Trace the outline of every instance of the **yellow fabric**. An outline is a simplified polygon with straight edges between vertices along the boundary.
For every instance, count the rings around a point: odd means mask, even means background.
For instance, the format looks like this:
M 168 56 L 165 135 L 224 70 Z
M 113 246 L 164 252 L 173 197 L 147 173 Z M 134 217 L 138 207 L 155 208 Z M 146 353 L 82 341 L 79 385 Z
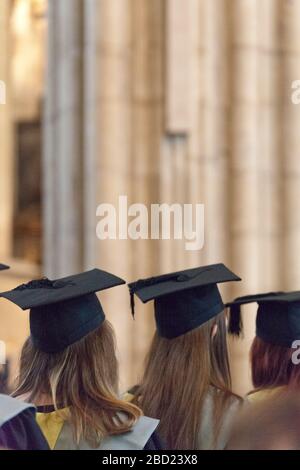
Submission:
M 135 397 L 134 396 L 134 395 L 128 392 L 124 394 L 122 398 L 125 401 L 129 403 L 132 402 Z
M 62 414 L 68 410 L 67 408 L 65 409 L 48 413 L 37 413 L 36 419 L 48 443 L 51 450 L 53 450 L 56 444 L 58 438 L 61 432 L 65 419 Z
M 274 398 L 274 396 L 284 391 L 285 387 L 275 387 L 277 388 L 269 389 L 264 389 L 251 393 L 247 396 L 247 400 L 251 403 L 257 403 L 261 401 L 270 399 Z

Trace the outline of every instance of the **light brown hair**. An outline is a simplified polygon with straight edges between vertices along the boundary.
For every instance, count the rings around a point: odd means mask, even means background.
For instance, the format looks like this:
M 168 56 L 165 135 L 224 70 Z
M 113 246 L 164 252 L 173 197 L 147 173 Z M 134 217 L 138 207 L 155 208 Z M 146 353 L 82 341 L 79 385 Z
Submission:
M 159 434 L 168 449 L 190 450 L 199 448 L 198 436 L 201 424 L 201 415 L 205 399 L 211 386 L 214 400 L 214 428 L 216 441 L 221 425 L 224 411 L 233 395 L 230 391 L 231 387 L 231 381 L 227 348 L 225 317 L 223 313 L 201 326 L 175 339 L 167 339 L 160 337 L 156 333 L 146 360 L 146 365 L 144 375 L 138 388 L 135 402 L 139 404 L 147 416 L 160 419 Z M 212 338 L 212 329 L 215 324 L 219 326 L 216 336 Z
M 124 402 L 118 398 L 118 364 L 116 356 L 115 338 L 112 326 L 106 319 L 99 328 L 60 353 L 54 354 L 48 354 L 40 351 L 34 347 L 30 337 L 24 344 L 21 355 L 20 366 L 20 374 L 18 380 L 18 386 L 13 396 L 19 396 L 26 395 L 31 402 L 36 403 L 41 395 L 49 396 L 56 409 L 68 408 L 71 412 L 63 416 L 70 421 L 74 434 L 74 438 L 78 443 L 81 438 L 94 447 L 98 447 L 101 441 L 105 436 L 122 434 L 132 429 L 142 413 L 137 406 Z
M 282 386 L 296 387 L 300 388 L 300 366 L 292 363 L 292 355 L 295 351 L 294 349 L 268 343 L 264 341 L 259 337 L 255 337 L 251 347 L 250 356 L 252 375 L 252 381 L 255 389 L 259 389 L 274 388 Z

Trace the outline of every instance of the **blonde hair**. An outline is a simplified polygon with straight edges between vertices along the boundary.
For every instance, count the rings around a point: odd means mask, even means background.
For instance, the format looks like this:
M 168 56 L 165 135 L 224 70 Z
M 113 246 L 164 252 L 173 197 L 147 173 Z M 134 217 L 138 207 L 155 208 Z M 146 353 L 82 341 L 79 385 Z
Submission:
M 201 422 L 201 415 L 205 399 L 209 390 L 213 393 L 214 407 L 213 425 L 214 429 L 214 438 L 216 442 L 222 421 L 224 410 L 229 404 L 233 396 L 231 392 L 231 381 L 227 348 L 226 327 L 224 313 L 202 325 L 202 326 L 174 339 L 167 339 L 160 337 L 156 333 L 146 360 L 146 365 L 144 375 L 140 385 L 138 386 L 135 400 L 148 416 L 160 419 L 159 434 L 169 449 L 191 450 L 199 448 L 198 438 Z M 216 336 L 212 338 L 212 329 L 215 324 L 219 325 Z
M 47 354 L 35 348 L 30 337 L 25 343 L 22 350 L 20 364 L 20 370 L 17 389 L 12 396 L 27 395 L 29 401 L 35 403 L 42 394 L 50 397 L 56 410 L 68 408 L 69 412 L 63 413 L 63 417 L 69 421 L 73 429 L 74 438 L 77 444 L 81 438 L 86 441 L 93 447 L 98 447 L 104 436 L 121 434 L 130 431 L 142 414 L 141 410 L 137 406 L 124 402 L 118 398 L 118 364 L 116 356 L 115 338 L 113 328 L 106 319 L 99 328 L 63 351 L 55 354 Z

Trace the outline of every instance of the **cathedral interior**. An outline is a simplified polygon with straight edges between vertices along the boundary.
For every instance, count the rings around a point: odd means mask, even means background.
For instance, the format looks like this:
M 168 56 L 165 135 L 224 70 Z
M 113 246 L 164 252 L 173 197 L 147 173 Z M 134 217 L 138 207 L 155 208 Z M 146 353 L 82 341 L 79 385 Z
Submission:
M 300 239 L 300 214 L 297 208 L 300 196 L 300 107 L 291 101 L 293 81 L 300 79 L 300 3 L 296 0 L 94 0 L 0 0 L 0 79 L 6 86 L 6 104 L 0 104 L 0 260 L 13 268 L 1 274 L 1 292 L 35 277 L 57 278 L 97 266 L 130 280 L 212 263 L 224 262 L 244 279 L 239 285 L 222 289 L 225 298 L 256 292 L 300 289 L 300 260 L 297 256 Z M 183 240 L 98 240 L 96 236 L 96 209 L 102 202 L 116 204 L 120 195 L 126 195 L 131 203 L 205 204 L 205 245 L 200 251 L 186 251 Z M 124 286 L 117 297 L 101 293 L 101 299 L 117 332 L 122 373 L 122 389 L 136 382 L 154 329 L 151 307 L 137 303 L 135 321 L 131 318 L 128 292 Z M 2 387 L 9 387 L 14 378 L 21 345 L 28 334 L 28 315 L 1 299 L 0 340 L 6 344 L 7 364 L 2 366 Z M 254 307 L 245 307 L 244 312 L 245 337 L 230 342 L 232 372 L 235 391 L 243 394 L 251 389 L 248 352 L 254 333 Z

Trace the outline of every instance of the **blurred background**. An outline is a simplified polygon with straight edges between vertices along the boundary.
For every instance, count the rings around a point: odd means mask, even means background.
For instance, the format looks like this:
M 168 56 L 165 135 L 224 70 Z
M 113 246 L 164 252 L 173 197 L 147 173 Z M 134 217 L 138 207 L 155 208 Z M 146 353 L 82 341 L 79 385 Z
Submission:
M 106 269 L 131 281 L 137 278 L 222 261 L 243 278 L 243 283 L 223 289 L 225 300 L 237 295 L 274 290 L 299 289 L 300 283 L 300 120 L 300 107 L 292 103 L 292 81 L 300 79 L 300 0 L 48 0 L 0 0 L 0 79 L 6 83 L 6 105 L 0 105 L 0 261 L 11 264 L 12 270 L 0 274 L 0 289 L 4 290 L 43 274 L 54 278 L 94 267 Z M 127 195 L 130 203 L 205 203 L 205 247 L 197 252 L 186 252 L 183 241 L 112 240 L 100 242 L 96 237 L 96 207 L 103 202 L 118 205 L 119 195 Z M 131 319 L 126 286 L 101 294 L 101 300 L 117 332 L 122 372 L 122 389 L 138 380 L 144 355 L 154 330 L 152 308 L 137 303 L 135 322 Z M 11 380 L 14 376 L 20 348 L 28 332 L 28 315 L 3 300 L 0 306 L 0 340 L 6 341 Z M 231 359 L 235 390 L 243 394 L 251 389 L 248 354 L 254 331 L 253 310 L 249 307 L 244 312 L 245 338 L 230 343 Z

